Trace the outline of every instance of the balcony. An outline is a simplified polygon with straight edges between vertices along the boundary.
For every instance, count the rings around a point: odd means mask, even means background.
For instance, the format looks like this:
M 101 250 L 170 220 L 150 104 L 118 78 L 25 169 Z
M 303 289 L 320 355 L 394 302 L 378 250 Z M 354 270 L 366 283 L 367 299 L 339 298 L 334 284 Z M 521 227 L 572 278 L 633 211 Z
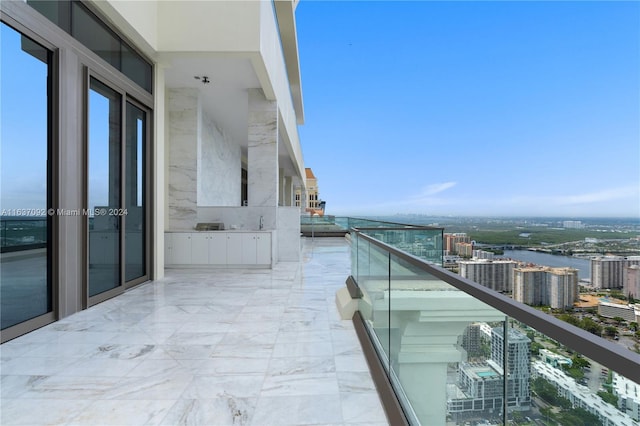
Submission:
M 351 231 L 347 238 L 303 238 L 302 262 L 281 262 L 269 270 L 168 269 L 166 278 L 140 286 L 110 300 L 0 346 L 2 379 L 1 424 L 9 424 L 97 424 L 230 424 L 275 425 L 328 424 L 418 424 L 429 425 L 504 424 L 539 425 L 570 424 L 639 425 L 640 356 L 440 268 L 442 229 L 336 217 L 332 224 Z M 352 294 L 353 321 L 340 319 L 346 309 L 335 300 L 346 279 Z
M 166 278 L 139 286 L 119 296 L 6 343 L 0 346 L 1 391 L 0 424 L 110 424 L 114 425 L 175 424 L 221 425 L 386 424 L 386 419 L 351 321 L 340 320 L 335 303 L 335 294 L 349 274 L 349 245 L 343 238 L 304 240 L 302 262 L 280 262 L 272 269 L 230 270 L 180 269 L 168 270 Z

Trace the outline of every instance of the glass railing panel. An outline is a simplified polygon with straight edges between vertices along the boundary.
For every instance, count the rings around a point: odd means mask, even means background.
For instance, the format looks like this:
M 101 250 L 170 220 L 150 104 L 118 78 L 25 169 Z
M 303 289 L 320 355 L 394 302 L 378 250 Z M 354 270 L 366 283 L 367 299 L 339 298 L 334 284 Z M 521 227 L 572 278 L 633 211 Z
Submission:
M 530 400 L 531 410 L 527 412 L 510 411 L 510 418 L 517 421 L 530 419 L 535 422 L 544 422 L 548 424 L 596 424 L 637 426 L 640 422 L 640 385 L 611 368 L 595 361 L 533 328 L 512 319 L 511 327 L 525 334 L 530 341 Z
M 596 328 L 592 339 L 588 332 L 535 310 L 459 277 L 380 241 L 389 237 L 383 233 L 372 236 L 355 231 L 352 236 L 358 272 L 357 284 L 365 283 L 365 297 L 376 302 L 363 305 L 368 311 L 366 324 L 372 331 L 392 383 L 411 424 L 435 425 L 500 424 L 551 425 L 563 424 L 640 426 L 640 386 L 635 380 L 640 359 L 632 352 L 600 338 Z M 626 334 L 618 337 L 631 349 L 635 323 L 631 323 Z M 561 343 L 527 324 L 509 317 L 505 312 L 551 332 Z M 566 345 L 575 345 L 599 360 L 595 361 Z M 388 268 L 388 286 L 384 289 L 384 269 Z M 609 325 L 603 331 L 615 329 Z
M 301 231 L 303 232 L 315 234 L 316 232 L 319 234 L 330 232 L 347 232 L 349 228 L 347 218 L 339 218 L 335 216 L 319 216 L 316 215 L 312 216 L 300 216 Z
M 481 422 L 502 423 L 503 391 L 503 357 L 501 351 L 491 350 L 492 339 L 503 330 L 505 315 L 439 279 L 425 272 L 413 262 L 391 253 L 390 308 L 391 375 L 412 424 L 433 425 L 439 424 L 462 425 Z
M 358 308 L 370 332 L 377 347 L 383 363 L 388 369 L 390 343 L 389 330 L 389 298 L 384 296 L 388 295 L 389 277 L 389 253 L 362 238 L 357 241 L 358 248 L 357 265 L 357 281 L 362 294 Z
M 0 246 L 3 252 L 10 251 L 19 251 L 45 247 L 47 242 L 47 221 L 46 217 L 41 218 L 27 217 L 15 217 L 11 218 L 5 217 L 0 217 Z
M 363 233 L 400 250 L 420 258 L 431 264 L 442 265 L 442 231 L 438 229 L 412 228 L 404 228 L 390 229 L 386 228 L 378 229 L 369 229 L 362 229 Z
M 345 217 L 341 217 L 335 216 L 334 219 L 336 225 L 344 229 L 349 230 L 349 218 Z

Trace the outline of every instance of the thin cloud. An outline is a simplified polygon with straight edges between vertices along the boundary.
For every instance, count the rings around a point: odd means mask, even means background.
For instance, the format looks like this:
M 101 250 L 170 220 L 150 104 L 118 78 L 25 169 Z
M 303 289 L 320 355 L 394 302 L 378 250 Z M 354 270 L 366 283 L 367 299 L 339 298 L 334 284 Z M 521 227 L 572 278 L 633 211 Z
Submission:
M 426 197 L 430 197 L 453 187 L 458 183 L 456 182 L 446 182 L 433 184 L 427 186 L 417 195 L 411 198 L 416 199 L 421 199 Z

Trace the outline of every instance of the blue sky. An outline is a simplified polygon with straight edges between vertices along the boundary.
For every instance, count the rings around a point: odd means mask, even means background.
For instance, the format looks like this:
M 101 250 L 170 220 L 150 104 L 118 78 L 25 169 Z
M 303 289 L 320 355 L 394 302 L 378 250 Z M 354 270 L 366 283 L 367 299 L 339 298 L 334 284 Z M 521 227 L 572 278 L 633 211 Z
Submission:
M 361 1 L 355 2 L 302 0 L 296 11 L 306 121 L 300 131 L 306 167 L 311 167 L 318 179 L 320 198 L 327 202 L 327 214 L 378 214 L 417 213 L 438 215 L 563 216 L 640 216 L 640 2 L 509 2 Z

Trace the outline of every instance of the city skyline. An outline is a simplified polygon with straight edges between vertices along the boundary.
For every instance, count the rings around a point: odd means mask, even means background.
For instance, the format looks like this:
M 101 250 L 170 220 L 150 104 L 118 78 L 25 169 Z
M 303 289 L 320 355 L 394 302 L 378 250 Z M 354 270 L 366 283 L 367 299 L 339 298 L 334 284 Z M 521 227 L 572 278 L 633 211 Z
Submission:
M 348 215 L 415 213 L 428 215 L 487 216 L 640 217 L 640 5 L 636 2 L 319 2 L 302 0 L 297 9 L 300 55 L 305 101 L 305 125 L 300 128 L 305 163 L 317 175 L 320 199 L 327 201 L 327 214 Z

